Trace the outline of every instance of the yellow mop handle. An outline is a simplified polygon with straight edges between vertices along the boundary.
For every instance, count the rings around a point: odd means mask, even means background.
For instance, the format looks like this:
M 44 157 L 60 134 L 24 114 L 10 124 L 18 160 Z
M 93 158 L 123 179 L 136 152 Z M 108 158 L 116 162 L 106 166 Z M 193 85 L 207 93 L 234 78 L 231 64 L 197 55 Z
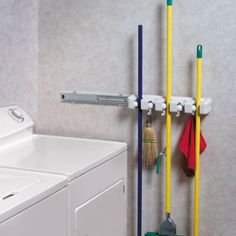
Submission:
M 166 213 L 170 213 L 171 211 L 171 119 L 170 106 L 172 90 L 172 0 L 168 0 L 167 3 L 167 67 L 166 94 L 167 92 L 166 99 L 167 110 L 166 113 Z
M 198 44 L 197 49 L 197 81 L 196 100 L 196 141 L 195 145 L 196 153 L 195 182 L 195 192 L 194 211 L 194 236 L 198 236 L 199 234 L 199 195 L 200 167 L 200 111 L 201 95 L 201 91 L 202 71 L 202 46 Z

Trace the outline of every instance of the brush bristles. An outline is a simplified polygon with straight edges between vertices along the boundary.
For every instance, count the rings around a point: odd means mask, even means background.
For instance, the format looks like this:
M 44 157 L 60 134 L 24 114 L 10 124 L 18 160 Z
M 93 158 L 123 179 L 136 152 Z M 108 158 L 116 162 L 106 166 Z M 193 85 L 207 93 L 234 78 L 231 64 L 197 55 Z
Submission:
M 157 147 L 157 143 L 156 134 L 149 122 L 144 129 L 143 132 L 143 141 L 142 139 L 143 145 L 143 164 L 146 166 L 150 166 L 148 167 L 155 165 L 156 160 L 158 153 Z

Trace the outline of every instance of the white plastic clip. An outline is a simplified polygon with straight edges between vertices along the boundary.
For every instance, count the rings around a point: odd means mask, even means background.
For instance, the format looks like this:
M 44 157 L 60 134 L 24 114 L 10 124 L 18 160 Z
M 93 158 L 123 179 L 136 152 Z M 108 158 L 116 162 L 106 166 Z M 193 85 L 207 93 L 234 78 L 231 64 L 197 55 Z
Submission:
M 192 114 L 194 110 L 194 107 L 193 107 L 195 103 L 195 100 L 192 98 L 186 98 L 184 102 L 184 112 L 188 114 Z
M 165 116 L 166 112 L 167 105 L 165 104 L 167 103 L 162 103 L 162 109 L 161 116 Z
M 202 98 L 201 101 L 200 110 L 200 114 L 205 115 L 210 113 L 212 109 L 212 99 L 208 98 Z
M 133 109 L 137 108 L 138 107 L 137 96 L 133 95 L 130 95 L 128 98 L 128 108 Z
M 165 116 L 166 112 L 166 106 L 167 108 L 164 97 L 160 96 L 158 96 L 155 102 L 155 109 L 156 111 L 160 111 L 162 116 Z
M 141 101 L 141 108 L 142 110 L 146 110 L 153 109 L 155 104 L 155 101 L 157 96 L 151 95 L 143 95 L 143 99 Z
M 197 107 L 196 109 L 196 105 L 192 105 L 192 115 L 194 115 L 196 111 Z
M 183 105 L 180 103 L 178 103 L 177 106 L 177 110 L 176 117 L 180 117 L 181 113 L 183 110 Z
M 154 106 L 153 102 L 148 102 L 148 115 L 151 115 L 152 114 L 152 110 L 154 107 Z

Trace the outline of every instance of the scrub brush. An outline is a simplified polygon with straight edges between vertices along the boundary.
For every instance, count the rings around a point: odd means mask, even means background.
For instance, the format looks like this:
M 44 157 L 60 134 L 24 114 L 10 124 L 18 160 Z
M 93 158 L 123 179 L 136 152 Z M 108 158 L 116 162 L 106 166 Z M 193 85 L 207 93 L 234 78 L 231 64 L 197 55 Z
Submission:
M 158 156 L 157 146 L 157 142 L 156 135 L 155 131 L 152 126 L 152 114 L 150 109 L 147 114 L 145 125 L 143 132 L 143 137 L 142 141 L 143 145 L 142 151 L 143 149 L 143 164 L 148 167 L 154 166 L 156 162 L 157 154 Z

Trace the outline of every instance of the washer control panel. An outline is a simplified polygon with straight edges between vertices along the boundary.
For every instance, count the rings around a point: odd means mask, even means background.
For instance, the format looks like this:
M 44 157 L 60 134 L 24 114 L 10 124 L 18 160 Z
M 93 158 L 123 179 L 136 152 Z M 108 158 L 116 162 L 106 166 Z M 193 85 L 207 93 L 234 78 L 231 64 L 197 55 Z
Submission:
M 3 138 L 25 130 L 33 127 L 33 122 L 26 112 L 25 112 L 20 108 L 16 106 L 13 105 L 11 106 L 0 107 L 0 138 Z
M 20 122 L 20 123 L 24 121 L 24 117 L 23 112 L 18 109 L 20 108 L 11 108 L 11 110 L 10 108 L 8 112 L 10 116 L 10 117 L 14 119 L 15 121 Z

